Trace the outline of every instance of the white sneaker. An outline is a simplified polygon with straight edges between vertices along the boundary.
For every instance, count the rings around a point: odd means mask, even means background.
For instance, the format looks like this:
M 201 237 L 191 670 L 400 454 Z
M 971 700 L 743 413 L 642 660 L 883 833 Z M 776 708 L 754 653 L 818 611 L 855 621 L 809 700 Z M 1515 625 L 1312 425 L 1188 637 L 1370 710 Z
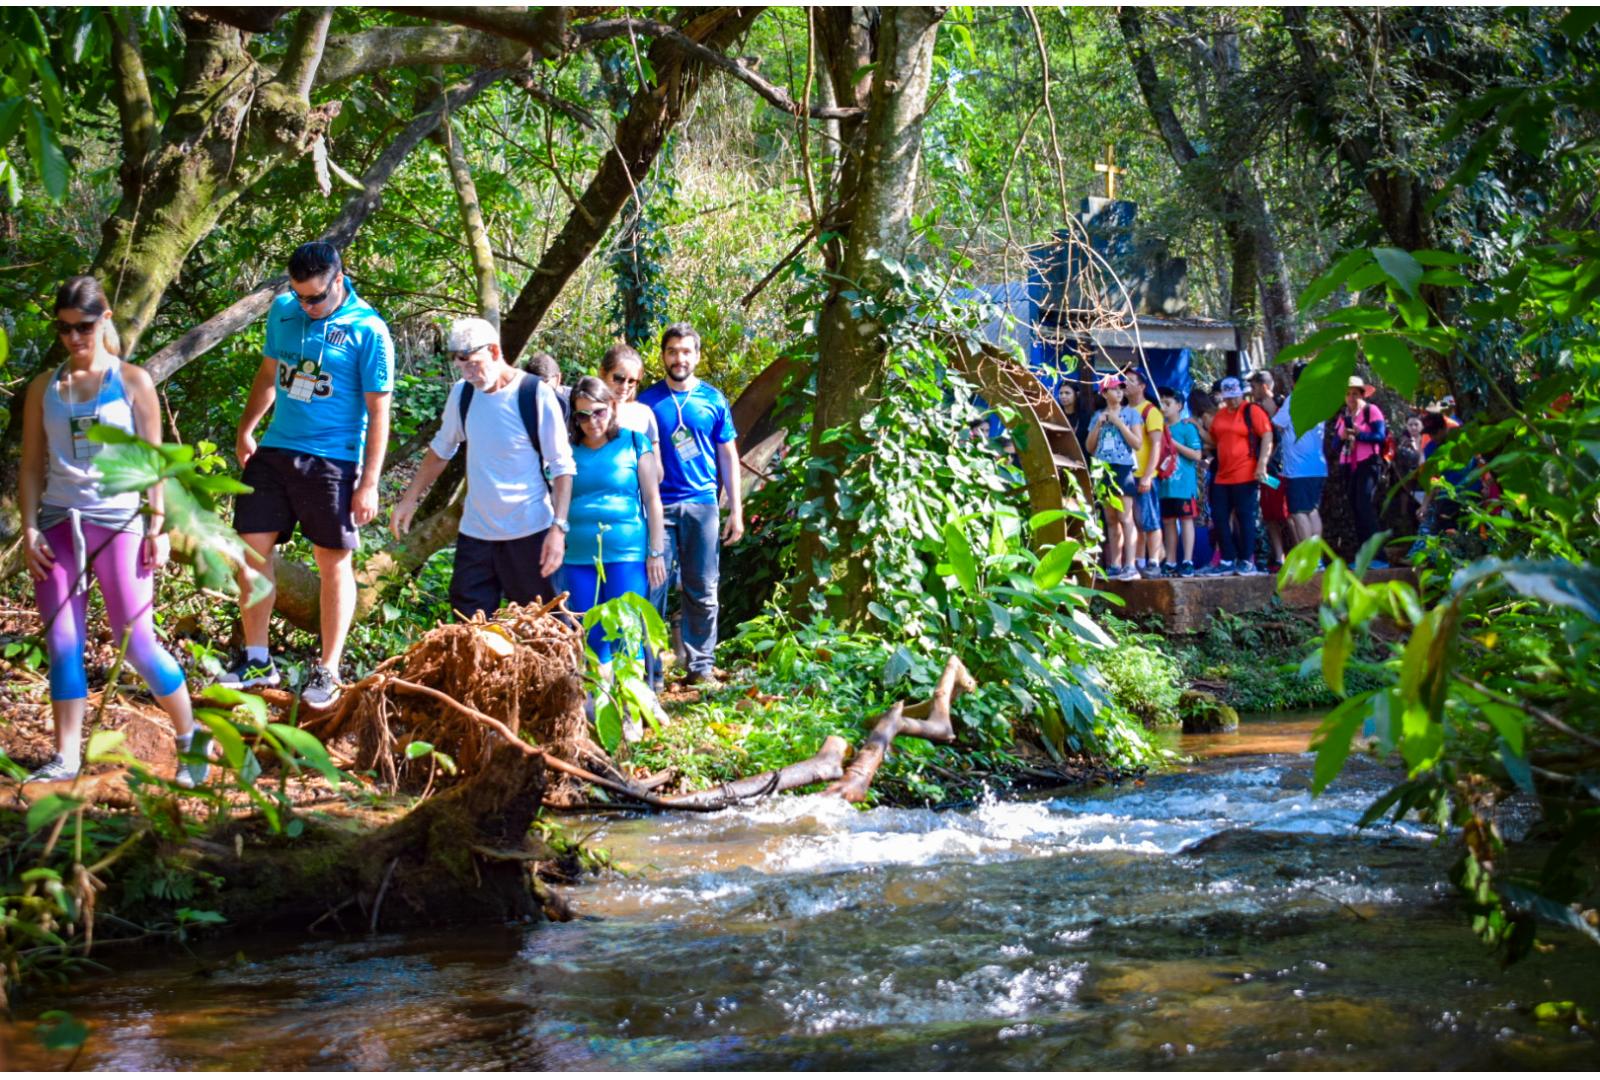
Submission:
M 68 781 L 77 777 L 81 768 L 81 764 L 68 764 L 59 754 L 54 756 L 47 762 L 32 773 L 26 778 L 25 783 L 30 783 L 39 781 L 48 782 Z

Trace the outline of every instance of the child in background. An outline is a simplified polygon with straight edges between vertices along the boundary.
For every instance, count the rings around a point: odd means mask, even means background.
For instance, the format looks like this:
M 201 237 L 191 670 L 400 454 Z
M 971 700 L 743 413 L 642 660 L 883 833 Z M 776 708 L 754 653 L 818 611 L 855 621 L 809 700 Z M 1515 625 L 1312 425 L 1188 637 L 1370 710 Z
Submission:
M 1104 509 L 1106 528 L 1106 572 L 1109 579 L 1133 580 L 1139 577 L 1135 562 L 1139 536 L 1134 518 L 1134 496 L 1136 492 L 1136 481 L 1133 474 L 1136 455 L 1143 439 L 1143 427 L 1138 412 L 1126 404 L 1123 378 L 1110 374 L 1101 380 L 1099 387 L 1106 406 L 1095 413 L 1091 421 L 1085 448 L 1094 459 L 1110 464 L 1115 472 L 1117 493 L 1121 496 L 1121 510 L 1115 509 L 1108 499 Z
M 1177 455 L 1177 465 L 1172 475 L 1159 481 L 1158 490 L 1163 531 L 1164 551 L 1170 559 L 1160 566 L 1164 577 L 1194 577 L 1193 557 L 1199 486 L 1198 472 L 1203 446 L 1200 429 L 1194 420 L 1183 417 L 1184 398 L 1177 390 L 1163 386 L 1159 391 L 1160 402 Z M 1181 563 L 1178 558 L 1181 539 Z

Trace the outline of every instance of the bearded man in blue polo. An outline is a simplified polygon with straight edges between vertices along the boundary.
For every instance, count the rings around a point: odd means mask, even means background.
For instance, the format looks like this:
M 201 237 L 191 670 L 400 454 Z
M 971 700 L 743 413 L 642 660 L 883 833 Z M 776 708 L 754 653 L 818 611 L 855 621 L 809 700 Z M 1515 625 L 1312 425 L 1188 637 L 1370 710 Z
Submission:
M 317 241 L 296 248 L 288 264 L 291 291 L 275 299 L 267 317 L 265 355 L 255 377 L 237 430 L 236 453 L 251 492 L 236 499 L 234 528 L 262 560 L 258 567 L 269 584 L 264 595 L 253 595 L 243 574 L 239 580 L 245 649 L 219 681 L 237 688 L 278 685 L 279 674 L 267 648 L 273 596 L 272 549 L 292 538 L 296 525 L 312 544 L 320 583 L 321 654 L 301 689 L 303 704 L 319 709 L 332 704 L 339 695 L 339 665 L 357 597 L 352 563 L 360 526 L 372 521 L 378 510 L 378 486 L 388 439 L 393 380 L 393 348 L 389 330 L 377 312 L 356 294 L 336 247 Z M 254 431 L 270 408 L 273 417 L 258 447 Z

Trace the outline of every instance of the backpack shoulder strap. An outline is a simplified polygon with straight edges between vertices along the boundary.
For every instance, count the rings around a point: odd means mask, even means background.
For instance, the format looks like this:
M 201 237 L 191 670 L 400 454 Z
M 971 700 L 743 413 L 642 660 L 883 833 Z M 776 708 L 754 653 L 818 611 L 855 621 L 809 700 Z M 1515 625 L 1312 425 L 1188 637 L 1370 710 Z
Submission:
M 536 456 L 539 460 L 541 473 L 544 465 L 540 435 L 540 425 L 538 393 L 542 380 L 530 374 L 524 374 L 517 390 L 517 399 L 518 411 Z
M 466 435 L 466 422 L 469 408 L 475 389 L 470 381 L 463 380 L 461 393 L 458 399 L 458 415 L 464 440 Z

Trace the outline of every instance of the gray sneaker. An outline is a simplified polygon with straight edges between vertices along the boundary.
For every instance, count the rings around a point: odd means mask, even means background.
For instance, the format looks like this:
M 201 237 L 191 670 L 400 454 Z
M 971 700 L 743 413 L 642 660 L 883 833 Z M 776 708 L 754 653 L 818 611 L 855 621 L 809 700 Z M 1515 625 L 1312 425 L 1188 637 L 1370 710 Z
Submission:
M 329 707 L 337 701 L 341 693 L 341 689 L 337 675 L 319 663 L 312 666 L 306 682 L 301 691 L 301 701 L 309 707 L 319 709 Z
M 1239 561 L 1234 571 L 1236 576 L 1263 576 L 1266 572 L 1257 568 L 1253 562 L 1249 561 Z
M 40 782 L 55 782 L 72 780 L 76 778 L 82 766 L 76 765 L 70 765 L 58 754 L 26 777 L 25 783 Z
M 203 728 L 197 726 L 193 734 L 191 744 L 188 750 L 180 752 L 178 766 L 173 780 L 180 788 L 191 789 L 204 784 L 208 778 L 210 766 L 209 751 L 211 740 L 210 732 Z

